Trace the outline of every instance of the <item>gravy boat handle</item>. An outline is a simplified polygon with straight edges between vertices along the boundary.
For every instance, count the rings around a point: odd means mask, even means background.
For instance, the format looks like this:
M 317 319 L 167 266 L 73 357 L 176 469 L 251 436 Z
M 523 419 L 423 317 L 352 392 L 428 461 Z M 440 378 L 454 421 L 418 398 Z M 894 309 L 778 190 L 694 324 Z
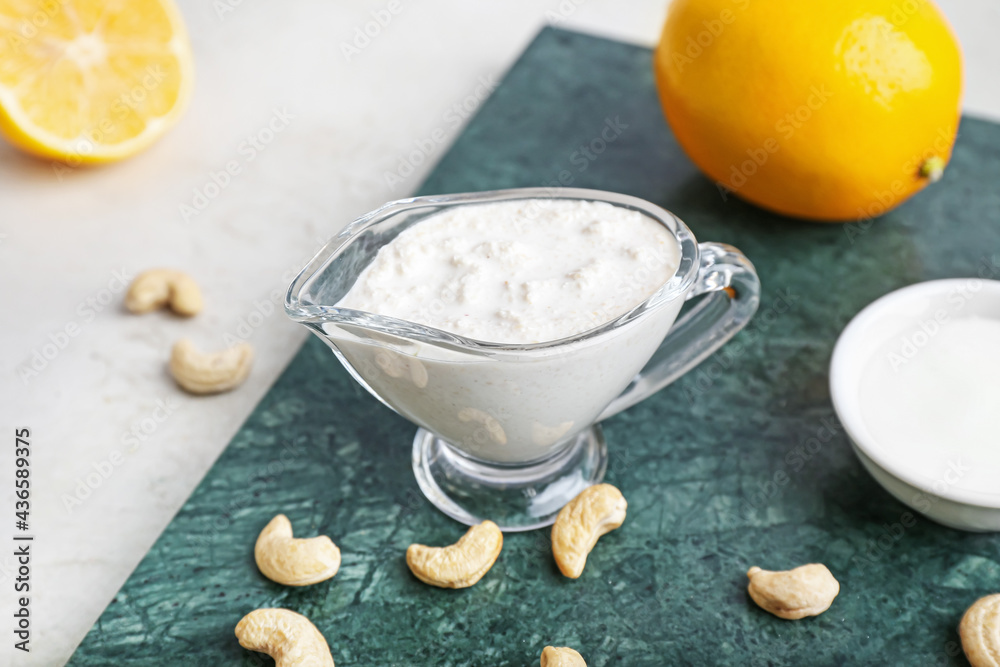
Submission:
M 707 358 L 748 324 L 758 307 L 760 296 L 760 282 L 752 263 L 736 247 L 718 243 L 700 243 L 700 268 L 696 279 L 685 299 L 705 294 L 704 298 L 675 323 L 653 356 L 625 389 L 597 418 L 602 421 L 640 402 L 674 381 Z

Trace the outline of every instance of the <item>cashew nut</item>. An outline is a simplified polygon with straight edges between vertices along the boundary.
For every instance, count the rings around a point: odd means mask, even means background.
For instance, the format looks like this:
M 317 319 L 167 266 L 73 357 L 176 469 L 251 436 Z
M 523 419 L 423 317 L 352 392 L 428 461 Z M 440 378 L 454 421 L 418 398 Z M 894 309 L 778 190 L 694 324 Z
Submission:
M 1000 667 L 1000 593 L 981 598 L 968 608 L 960 622 L 959 631 L 964 652 L 972 667 Z
M 502 532 L 496 524 L 488 520 L 470 528 L 457 543 L 446 547 L 430 547 L 418 544 L 411 544 L 406 551 L 406 562 L 413 574 L 424 583 L 443 588 L 463 588 L 471 586 L 480 580 L 493 565 L 501 552 L 503 540 Z
M 260 533 L 255 545 L 254 554 L 257 565 L 262 574 L 274 582 L 290 586 L 304 586 L 314 584 L 333 577 L 338 571 L 341 561 L 340 550 L 328 536 L 322 535 L 314 538 L 294 539 L 291 523 L 285 515 L 279 514 L 272 519 Z
M 616 487 L 605 483 L 586 488 L 564 507 L 557 516 L 551 534 L 553 555 L 557 565 L 564 576 L 575 579 L 581 575 L 586 564 L 587 557 L 601 536 L 621 526 L 626 517 L 627 501 Z
M 828 609 L 840 591 L 839 583 L 825 565 L 816 563 L 804 565 L 788 571 L 767 571 L 755 566 L 750 568 L 747 574 L 750 580 L 748 587 L 749 594 L 756 604 L 766 611 L 780 618 L 792 620 L 819 615 Z
M 324 637 L 308 618 L 290 610 L 277 608 L 267 608 L 254 610 L 242 618 L 235 628 L 235 633 L 241 646 L 247 649 L 265 653 L 275 660 L 275 667 L 334 667 L 334 661 L 327 643 Z
M 546 646 L 543 650 L 540 661 L 540 667 L 587 667 L 586 662 L 576 650 L 566 647 L 558 647 Z
M 389 350 L 384 349 L 378 351 L 375 356 L 375 360 L 380 369 L 392 378 L 400 378 L 408 373 L 412 382 L 420 389 L 427 387 L 429 378 L 426 368 L 418 359 Z
M 456 414 L 461 422 L 476 422 L 483 425 L 491 439 L 498 444 L 503 445 L 507 443 L 507 437 L 503 428 L 499 421 L 486 412 L 472 407 L 464 407 Z
M 196 282 L 189 276 L 179 271 L 167 269 L 153 269 L 142 273 L 133 280 L 125 297 L 125 306 L 129 311 L 139 314 L 158 309 L 168 304 L 175 313 L 186 316 L 193 316 L 202 310 L 203 302 L 201 292 Z
M 218 353 L 206 354 L 197 350 L 193 342 L 188 339 L 181 339 L 173 347 L 170 362 L 170 371 L 177 383 L 186 390 L 195 394 L 206 394 L 224 392 L 234 388 L 243 382 L 249 374 L 253 359 L 253 350 L 249 343 L 244 342 Z

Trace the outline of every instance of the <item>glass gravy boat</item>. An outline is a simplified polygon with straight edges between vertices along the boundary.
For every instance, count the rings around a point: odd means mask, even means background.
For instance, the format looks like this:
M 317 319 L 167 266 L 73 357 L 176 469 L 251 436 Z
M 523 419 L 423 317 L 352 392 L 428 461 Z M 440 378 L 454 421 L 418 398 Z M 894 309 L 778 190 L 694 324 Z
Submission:
M 758 306 L 760 284 L 752 265 L 735 247 L 714 243 L 699 243 L 680 219 L 662 208 L 633 196 L 583 189 L 529 188 L 453 195 L 418 197 L 392 202 L 358 219 L 327 244 L 291 283 L 284 303 L 288 315 L 324 340 L 355 379 L 382 403 L 419 426 L 412 448 L 412 464 L 423 495 L 448 515 L 470 525 L 489 518 L 506 531 L 527 530 L 551 524 L 561 507 L 588 486 L 602 481 L 607 465 L 607 448 L 598 423 L 650 396 L 705 359 L 747 324 Z M 551 199 L 598 201 L 642 212 L 668 228 L 680 247 L 680 264 L 672 278 L 633 310 L 585 332 L 558 340 L 526 345 L 493 343 L 474 340 L 412 322 L 336 306 L 380 250 L 404 229 L 447 208 L 510 200 L 536 200 L 539 207 Z M 676 319 L 686 299 L 708 293 L 680 319 Z

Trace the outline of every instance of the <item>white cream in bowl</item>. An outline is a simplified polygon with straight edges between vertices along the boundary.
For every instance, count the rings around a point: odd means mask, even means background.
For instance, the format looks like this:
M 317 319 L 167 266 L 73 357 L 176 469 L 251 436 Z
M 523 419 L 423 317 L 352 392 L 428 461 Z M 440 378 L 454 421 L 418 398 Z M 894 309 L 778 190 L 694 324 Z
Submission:
M 531 344 L 565 338 L 594 328 L 612 320 L 640 304 L 673 277 L 680 260 L 680 249 L 675 238 L 663 225 L 636 210 L 595 201 L 533 199 L 460 206 L 434 215 L 405 230 L 383 248 L 337 306 L 375 313 L 430 326 L 476 340 L 498 343 Z
M 834 350 L 830 378 L 833 405 L 863 464 L 881 484 L 898 499 L 931 518 L 952 527 L 982 531 L 1000 530 L 1000 282 L 978 279 L 954 279 L 920 283 L 883 296 L 860 312 L 844 330 Z
M 677 274 L 682 246 L 668 225 L 636 210 L 599 201 L 550 199 L 527 199 L 461 206 L 435 213 L 404 230 L 382 247 L 337 306 L 413 322 L 488 343 L 527 345 L 560 340 L 595 329 L 635 309 L 665 286 Z M 645 315 L 591 336 L 523 355 L 509 351 L 499 356 L 473 355 L 408 340 L 404 352 L 363 342 L 338 340 L 338 349 L 354 367 L 379 369 L 368 376 L 378 395 L 398 412 L 480 461 L 505 464 L 544 460 L 593 421 L 625 388 L 662 343 L 684 302 L 683 296 L 658 305 Z

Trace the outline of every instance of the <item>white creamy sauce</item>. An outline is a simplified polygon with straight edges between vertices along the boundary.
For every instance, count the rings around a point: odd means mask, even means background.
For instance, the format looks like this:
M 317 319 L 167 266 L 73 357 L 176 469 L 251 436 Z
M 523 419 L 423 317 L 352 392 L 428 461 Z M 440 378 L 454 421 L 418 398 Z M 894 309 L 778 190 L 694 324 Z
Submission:
M 680 248 L 675 238 L 662 224 L 639 212 L 601 202 L 552 199 L 503 202 L 456 207 L 416 223 L 383 247 L 338 305 L 419 323 L 481 341 L 524 344 L 555 340 L 587 331 L 622 315 L 645 300 L 673 276 L 679 264 Z
M 908 462 L 908 467 L 934 483 L 990 493 L 1000 490 L 1000 320 L 971 317 L 944 322 L 935 327 L 916 328 L 886 342 L 868 362 L 863 374 L 860 395 L 862 416 L 874 440 L 887 454 Z

